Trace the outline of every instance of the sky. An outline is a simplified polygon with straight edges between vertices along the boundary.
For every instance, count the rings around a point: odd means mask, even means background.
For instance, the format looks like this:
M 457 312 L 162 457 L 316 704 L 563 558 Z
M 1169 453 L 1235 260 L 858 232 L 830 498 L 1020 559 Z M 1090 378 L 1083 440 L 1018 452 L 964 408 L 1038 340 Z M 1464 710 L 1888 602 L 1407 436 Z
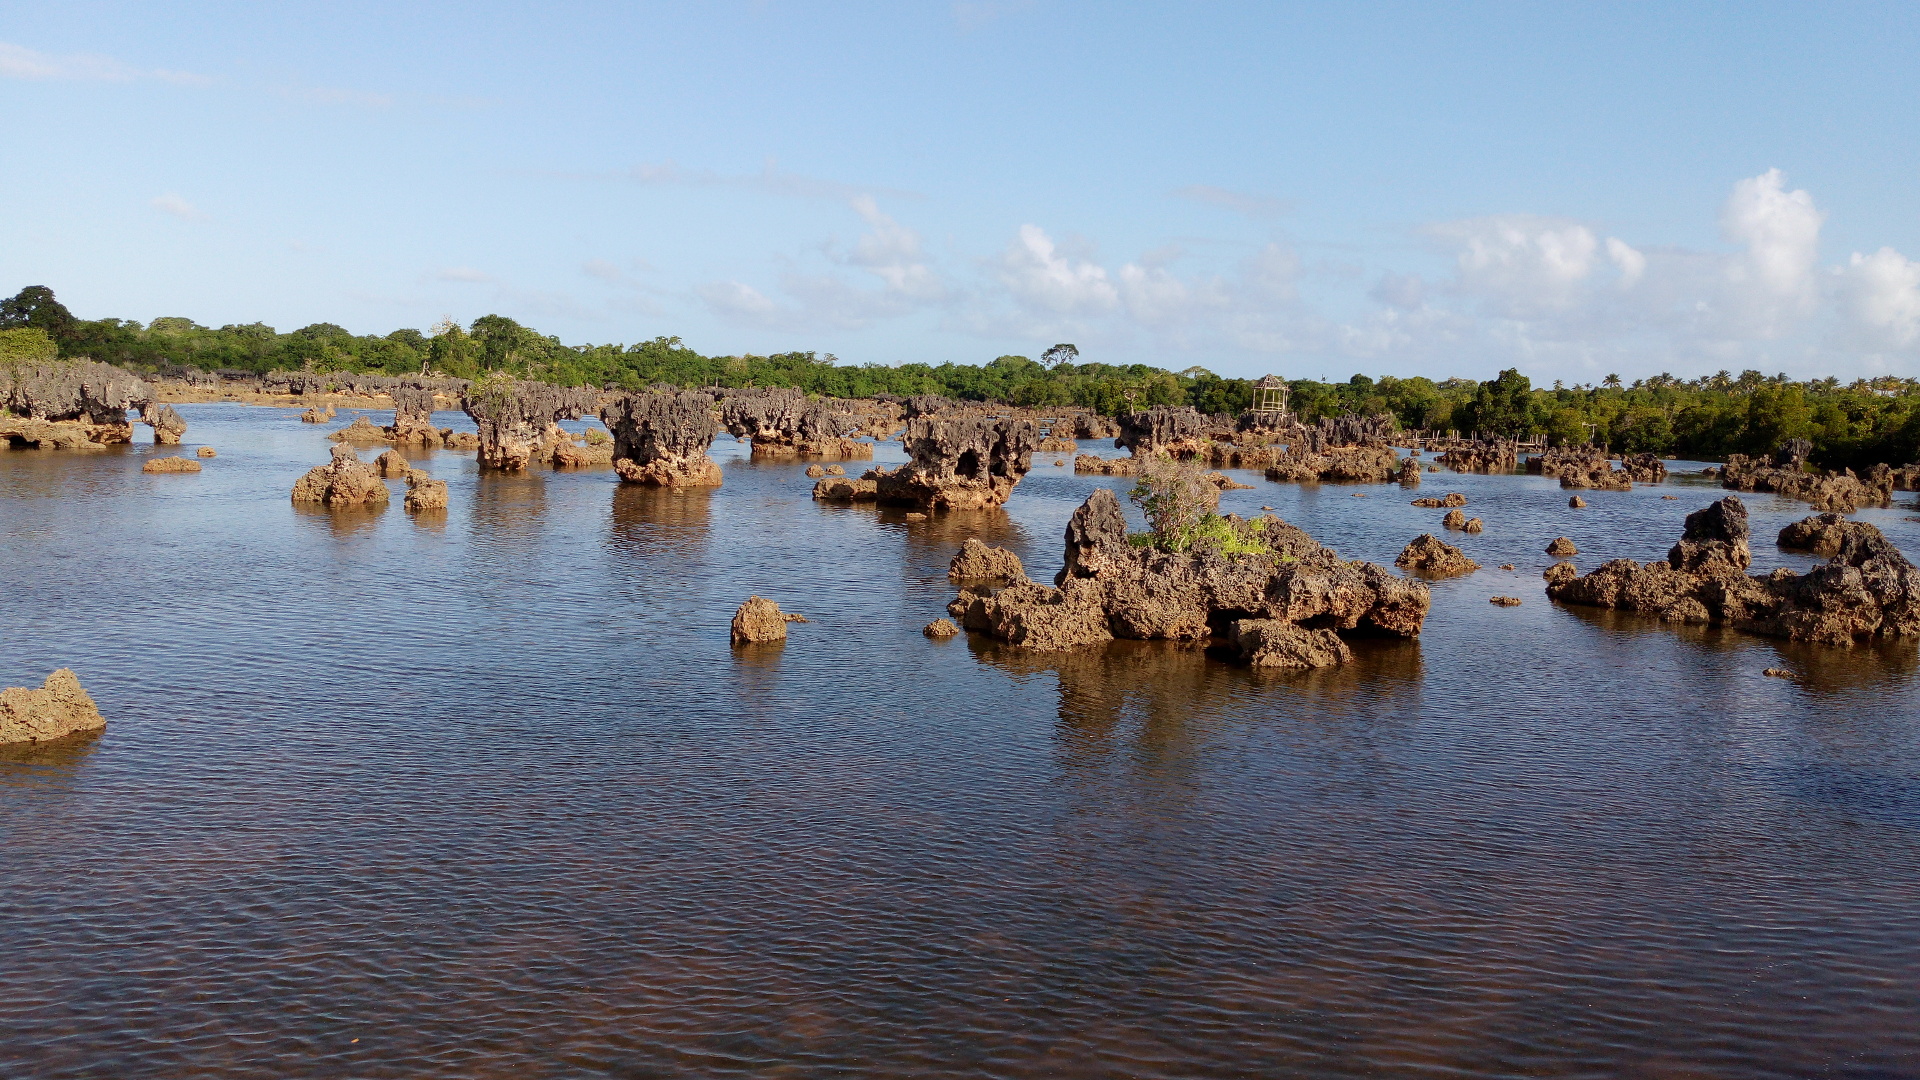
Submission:
M 707 355 L 813 350 L 850 362 L 978 362 L 1073 341 L 1085 360 L 1207 368 L 1223 375 L 1488 377 L 1511 366 L 1541 382 L 1755 369 L 1804 377 L 1920 374 L 1920 4 L 1085 4 L 1003 0 L 878 4 L 715 1 L 707 4 L 0 3 L 0 107 L 12 121 L 0 160 L 0 293 L 44 283 L 82 318 L 185 316 L 208 326 L 264 321 L 284 331 L 323 320 L 366 334 L 502 313 L 575 345 L 677 336 Z

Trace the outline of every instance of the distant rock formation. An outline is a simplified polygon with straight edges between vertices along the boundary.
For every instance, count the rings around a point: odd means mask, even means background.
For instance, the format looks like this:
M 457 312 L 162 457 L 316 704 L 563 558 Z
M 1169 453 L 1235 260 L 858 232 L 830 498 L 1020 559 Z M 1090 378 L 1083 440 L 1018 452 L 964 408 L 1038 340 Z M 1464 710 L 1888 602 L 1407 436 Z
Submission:
M 1429 496 L 1415 499 L 1411 501 L 1411 505 L 1424 508 L 1450 508 L 1463 507 L 1468 504 L 1468 497 L 1463 493 L 1453 492 L 1440 497 Z
M 750 439 L 754 457 L 815 457 L 844 460 L 871 459 L 874 447 L 849 436 L 860 422 L 850 401 L 809 398 L 802 390 L 782 388 L 729 389 L 721 403 L 721 422 L 734 437 Z
M 1195 640 L 1217 637 L 1236 643 L 1249 662 L 1303 666 L 1309 657 L 1333 652 L 1322 638 L 1316 646 L 1278 628 L 1235 625 L 1274 619 L 1297 628 L 1410 637 L 1419 633 L 1430 602 L 1427 588 L 1372 564 L 1347 562 L 1297 528 L 1272 517 L 1231 524 L 1246 528 L 1266 551 L 1255 554 L 1224 554 L 1217 545 L 1201 545 L 1176 553 L 1131 544 L 1119 502 L 1110 489 L 1097 489 L 1074 514 L 1066 530 L 1065 565 L 1050 588 L 1022 578 L 1002 588 L 963 587 L 948 611 L 965 627 L 1027 649 L 1064 649 L 1118 638 Z
M 1551 556 L 1563 558 L 1579 554 L 1576 544 L 1569 538 L 1561 535 L 1550 542 L 1545 549 L 1545 553 Z
M 1628 559 L 1614 560 L 1581 577 L 1570 564 L 1558 564 L 1547 572 L 1549 597 L 1564 602 L 1628 610 L 1674 622 L 1723 624 L 1760 635 L 1838 645 L 1881 638 L 1920 637 L 1920 572 L 1874 526 L 1850 522 L 1830 563 L 1799 575 L 1784 567 L 1765 575 L 1750 575 L 1749 523 L 1746 509 L 1737 497 L 1729 496 L 1687 517 L 1683 536 L 1664 562 L 1637 563 Z
M 1562 489 L 1630 490 L 1634 481 L 1630 473 L 1616 470 L 1610 457 L 1600 447 L 1589 445 L 1551 447 L 1544 454 L 1528 459 L 1527 468 L 1530 473 L 1558 478 Z
M 666 391 L 623 395 L 604 406 L 599 415 L 614 439 L 613 464 L 623 482 L 671 488 L 708 488 L 722 486 L 722 469 L 706 454 L 720 428 L 713 416 L 713 398 L 709 394 L 690 391 Z
M 1031 453 L 1038 440 L 1037 426 L 1030 419 L 981 416 L 935 417 L 922 416 L 908 419 L 902 439 L 911 461 L 894 469 L 873 469 L 865 477 L 875 481 L 878 502 L 912 506 L 925 510 L 973 510 L 1002 505 L 1031 466 Z
M 1118 476 L 1133 476 L 1138 474 L 1139 460 L 1131 457 L 1123 458 L 1103 458 L 1093 454 L 1079 454 L 1072 460 L 1075 474 L 1113 475 Z
M 1204 453 L 1210 441 L 1208 434 L 1210 427 L 1208 416 L 1189 406 L 1157 405 L 1145 410 L 1119 417 L 1116 445 L 1128 449 L 1134 457 L 1166 456 L 1181 459 L 1191 458 Z
M 300 422 L 310 424 L 319 424 L 329 422 L 335 417 L 335 410 L 331 405 L 323 406 L 316 405 L 308 408 L 300 415 Z
M 334 446 L 329 464 L 313 468 L 295 484 L 292 490 L 292 500 L 296 502 L 321 504 L 333 507 L 361 507 L 386 504 L 391 495 L 374 466 L 360 461 L 352 447 L 343 444 Z
M 1467 556 L 1458 548 L 1448 544 L 1432 534 L 1422 534 L 1409 543 L 1395 560 L 1395 565 L 1407 571 L 1433 577 L 1457 576 L 1479 570 L 1479 564 Z
M 432 416 L 438 390 L 434 384 L 418 382 L 397 382 L 386 390 L 394 403 L 394 422 L 384 430 L 387 441 L 398 447 L 420 447 L 433 448 L 445 445 L 443 433 L 433 422 Z
M 1570 497 L 1568 502 L 1569 508 L 1584 508 L 1589 506 L 1582 496 L 1576 494 Z
M 462 407 L 477 425 L 479 460 L 483 466 L 504 471 L 518 471 L 528 468 L 539 445 L 551 446 L 551 434 L 561 419 L 579 419 L 594 408 L 600 395 L 592 389 L 560 387 L 545 383 L 494 377 L 472 383 L 462 396 Z
M 386 431 L 375 425 L 364 415 L 354 417 L 352 424 L 328 434 L 329 441 L 357 447 L 369 447 L 386 445 L 389 441 Z
M 1849 514 L 1864 506 L 1883 506 L 1889 503 L 1896 479 L 1894 471 L 1886 465 L 1876 465 L 1864 480 L 1848 469 L 1834 472 L 1809 471 L 1807 460 L 1813 445 L 1806 439 L 1791 439 L 1782 444 L 1772 455 L 1756 459 L 1733 454 L 1719 474 L 1723 488 L 1753 492 L 1774 492 L 1810 503 L 1815 509 Z
M 378 474 L 384 478 L 405 478 L 412 469 L 408 461 L 396 450 L 387 450 L 378 456 L 373 464 Z
M 1510 440 L 1474 440 L 1450 448 L 1437 457 L 1438 462 L 1457 472 L 1498 473 L 1511 473 L 1518 466 L 1519 452 L 1517 443 Z
M 1808 517 L 1784 527 L 1778 535 L 1777 542 L 1780 547 L 1808 551 L 1821 556 L 1831 557 L 1838 554 L 1850 536 L 1871 534 L 1878 535 L 1878 530 L 1868 524 L 1850 521 L 1836 513 L 1826 513 Z
M 40 689 L 14 688 L 0 689 L 0 744 L 37 743 L 102 728 L 106 722 L 93 699 L 85 692 L 73 670 L 62 668 L 51 673 Z
M 196 454 L 199 458 L 208 459 L 217 457 L 217 451 L 212 446 L 202 446 L 197 449 Z

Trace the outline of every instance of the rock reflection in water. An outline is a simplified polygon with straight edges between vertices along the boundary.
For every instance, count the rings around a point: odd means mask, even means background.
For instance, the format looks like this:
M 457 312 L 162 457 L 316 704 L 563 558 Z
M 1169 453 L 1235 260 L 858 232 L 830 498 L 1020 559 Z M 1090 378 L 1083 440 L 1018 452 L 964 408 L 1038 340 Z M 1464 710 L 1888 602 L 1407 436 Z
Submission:
M 1809 692 L 1819 694 L 1850 694 L 1882 689 L 1891 691 L 1908 687 L 1920 665 L 1920 643 L 1912 640 L 1875 641 L 1840 647 L 1760 637 L 1728 627 L 1668 622 L 1626 611 L 1567 604 L 1555 606 L 1559 612 L 1606 634 L 1634 638 L 1667 639 L 1696 655 L 1721 657 L 1751 668 L 1755 674 L 1768 667 L 1783 666 L 1794 672 L 1794 684 Z
M 292 508 L 297 520 L 312 527 L 325 529 L 336 539 L 349 539 L 371 535 L 383 519 L 388 507 L 384 504 L 369 507 L 357 506 L 333 506 L 316 503 L 292 503 Z

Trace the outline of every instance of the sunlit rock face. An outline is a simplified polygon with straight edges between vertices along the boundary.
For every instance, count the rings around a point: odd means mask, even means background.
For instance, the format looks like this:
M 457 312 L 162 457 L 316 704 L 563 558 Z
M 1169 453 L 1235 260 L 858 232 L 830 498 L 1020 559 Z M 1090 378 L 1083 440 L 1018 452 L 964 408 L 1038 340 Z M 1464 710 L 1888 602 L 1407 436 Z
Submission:
M 714 400 L 710 394 L 690 391 L 667 391 L 624 395 L 604 406 L 599 415 L 614 439 L 613 464 L 623 482 L 670 488 L 717 487 L 723 482 L 720 468 L 706 453 L 720 429 L 713 416 Z

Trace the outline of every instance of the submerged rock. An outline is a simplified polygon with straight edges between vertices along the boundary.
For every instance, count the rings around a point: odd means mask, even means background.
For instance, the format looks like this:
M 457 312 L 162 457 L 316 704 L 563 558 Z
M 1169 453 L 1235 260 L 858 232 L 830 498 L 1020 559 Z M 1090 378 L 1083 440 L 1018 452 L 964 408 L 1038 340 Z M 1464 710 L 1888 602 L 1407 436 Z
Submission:
M 1767 636 L 1839 645 L 1877 638 L 1920 637 L 1920 572 L 1873 526 L 1852 522 L 1830 562 L 1801 575 L 1784 568 L 1765 575 L 1750 575 L 1749 525 L 1746 510 L 1736 497 L 1730 496 L 1688 516 L 1682 540 L 1671 549 L 1666 561 L 1640 564 L 1628 559 L 1613 560 L 1582 577 L 1566 563 L 1549 570 L 1547 593 L 1559 601 L 1628 610 L 1669 621 L 1720 624 Z
M 614 438 L 613 464 L 623 482 L 671 488 L 708 488 L 722 486 L 722 469 L 706 454 L 720 427 L 713 418 L 713 399 L 710 394 L 688 391 L 625 394 L 601 409 L 601 419 Z
M 1509 607 L 1514 606 L 1519 606 L 1523 602 L 1521 598 L 1502 595 L 1497 595 L 1490 598 L 1490 603 L 1499 606 Z
M 1557 557 L 1571 557 L 1579 554 L 1577 547 L 1569 537 L 1561 536 L 1550 542 L 1545 549 L 1546 554 Z
M 865 478 L 831 477 L 820 480 L 813 489 L 812 497 L 818 501 L 849 503 L 854 502 L 870 502 L 878 500 L 878 489 L 876 480 Z
M 335 445 L 328 465 L 314 467 L 293 486 L 292 501 L 342 507 L 383 505 L 390 499 L 390 493 L 375 467 L 359 460 L 354 450 L 348 445 Z
M 167 474 L 200 473 L 203 468 L 198 460 L 176 456 L 148 458 L 142 465 L 142 472 L 152 474 Z
M 1585 508 L 1588 504 L 1580 495 L 1575 495 L 1569 498 L 1569 508 Z
M 1423 534 L 1409 543 L 1395 560 L 1395 565 L 1411 572 L 1437 577 L 1452 576 L 1473 572 L 1480 568 L 1479 564 L 1465 555 L 1459 548 L 1450 545 L 1431 534 Z
M 1464 511 L 1456 508 L 1448 512 L 1443 519 L 1443 527 L 1450 530 L 1462 530 L 1466 527 L 1467 519 Z
M 0 689 L 0 744 L 43 742 L 104 727 L 106 722 L 93 700 L 85 691 L 73 671 L 62 667 L 48 676 L 41 689 L 15 688 Z

